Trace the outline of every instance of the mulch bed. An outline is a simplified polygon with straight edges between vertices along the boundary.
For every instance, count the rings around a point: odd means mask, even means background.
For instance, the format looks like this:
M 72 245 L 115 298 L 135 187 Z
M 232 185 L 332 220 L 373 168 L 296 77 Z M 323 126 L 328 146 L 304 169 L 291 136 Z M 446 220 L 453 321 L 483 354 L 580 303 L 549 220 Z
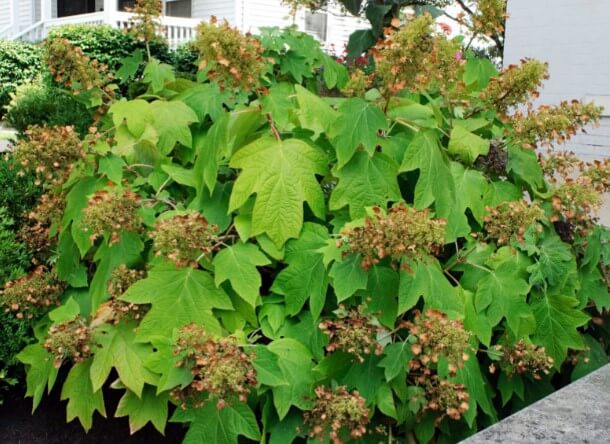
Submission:
M 105 390 L 105 400 L 108 419 L 102 417 L 96 413 L 94 417 L 93 428 L 86 434 L 77 419 L 66 425 L 66 403 L 59 400 L 60 391 L 57 387 L 49 396 L 45 396 L 35 413 L 31 413 L 31 398 L 24 399 L 22 388 L 12 391 L 5 397 L 4 404 L 0 406 L 0 444 L 180 444 L 184 436 L 184 428 L 179 424 L 167 424 L 165 437 L 159 434 L 150 423 L 134 435 L 130 436 L 127 418 L 112 418 L 121 395 L 119 390 Z

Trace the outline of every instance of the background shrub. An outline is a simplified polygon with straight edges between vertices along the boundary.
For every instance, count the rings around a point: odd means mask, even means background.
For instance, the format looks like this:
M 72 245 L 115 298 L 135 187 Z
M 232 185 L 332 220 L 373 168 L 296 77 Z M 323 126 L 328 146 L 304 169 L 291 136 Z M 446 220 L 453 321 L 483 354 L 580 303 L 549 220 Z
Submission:
M 0 117 L 4 112 L 4 106 L 8 104 L 10 100 L 10 94 L 21 84 L 36 77 L 42 70 L 42 52 L 40 48 L 31 44 L 16 41 L 0 40 Z
M 12 96 L 11 101 L 6 109 L 5 121 L 11 126 L 22 133 L 30 125 L 41 125 L 58 126 L 73 125 L 79 133 L 85 134 L 92 121 L 93 113 L 68 92 L 53 86 L 52 87 L 38 80 L 37 82 L 20 85 Z
M 20 168 L 8 153 L 0 157 L 0 208 L 4 209 L 6 218 L 19 222 L 22 218 L 35 204 L 41 194 L 41 189 L 35 184 L 35 180 L 32 174 L 23 173 Z
M 0 206 L 0 285 L 23 274 L 28 269 L 30 262 L 29 254 L 25 245 L 17 240 L 15 230 L 15 220 L 10 217 L 6 208 Z
M 0 289 L 7 281 L 17 278 L 26 272 L 31 265 L 31 255 L 26 246 L 18 240 L 16 232 L 23 218 L 35 204 L 41 192 L 40 188 L 35 185 L 33 176 L 29 174 L 19 174 L 20 170 L 10 156 L 0 156 Z M 0 310 L 0 404 L 3 404 L 3 393 L 9 388 L 19 383 L 23 375 L 22 365 L 16 360 L 16 354 L 25 346 L 35 340 L 32 330 L 33 320 L 18 319 L 14 313 Z
M 51 31 L 48 38 L 60 38 L 67 39 L 72 45 L 80 47 L 87 56 L 107 65 L 111 71 L 115 72 L 120 68 L 122 59 L 132 54 L 135 49 L 145 49 L 145 44 L 137 40 L 134 36 L 123 31 L 106 25 L 69 25 L 56 28 Z M 150 42 L 151 55 L 164 63 L 172 63 L 172 56 L 167 44 L 159 41 Z
M 177 74 L 183 74 L 196 75 L 197 71 L 197 63 L 199 56 L 195 48 L 189 42 L 177 48 L 173 53 L 173 64 L 176 70 Z

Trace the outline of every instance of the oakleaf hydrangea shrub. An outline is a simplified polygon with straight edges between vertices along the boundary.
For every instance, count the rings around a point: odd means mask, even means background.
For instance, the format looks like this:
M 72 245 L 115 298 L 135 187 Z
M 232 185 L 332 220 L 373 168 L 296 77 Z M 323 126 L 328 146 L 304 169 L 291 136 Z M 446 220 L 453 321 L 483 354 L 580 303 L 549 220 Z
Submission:
M 124 391 L 117 415 L 129 416 L 132 432 L 150 422 L 162 433 L 168 420 L 186 425 L 185 443 L 292 442 L 455 442 L 607 362 L 609 231 L 597 223 L 595 211 L 609 183 L 607 162 L 582 163 L 556 150 L 538 157 L 535 146 L 565 140 L 599 118 L 600 109 L 590 104 L 569 103 L 513 114 L 513 106 L 531 101 L 548 73 L 545 63 L 529 60 L 500 72 L 441 32 L 425 14 L 392 31 L 372 50 L 376 68 L 352 93 L 342 95 L 350 78 L 345 67 L 323 52 L 314 39 L 291 29 L 265 29 L 261 36 L 243 35 L 216 20 L 200 26 L 195 46 L 200 50 L 197 81 L 176 80 L 171 68 L 151 58 L 146 64 L 143 95 L 127 101 L 111 95 L 113 79 L 99 77 L 78 53 L 64 61 L 51 56 L 59 81 L 85 86 L 73 91 L 105 98 L 89 105 L 100 113 L 95 127 L 77 143 L 53 144 L 59 167 L 42 156 L 30 155 L 62 131 L 71 142 L 73 133 L 66 129 L 38 128 L 29 132 L 20 157 L 44 182 L 45 192 L 64 202 L 53 221 L 42 221 L 57 254 L 32 287 L 17 280 L 0 298 L 4 310 L 45 310 L 37 341 L 18 355 L 29 371 L 27 394 L 37 408 L 44 392 L 59 384 L 70 415 L 88 430 L 96 413 L 107 414 L 104 399 L 109 386 Z M 70 48 L 61 42 L 47 45 L 63 53 Z M 481 13 L 495 15 L 494 1 Z M 68 372 L 65 380 L 58 379 L 58 366 Z

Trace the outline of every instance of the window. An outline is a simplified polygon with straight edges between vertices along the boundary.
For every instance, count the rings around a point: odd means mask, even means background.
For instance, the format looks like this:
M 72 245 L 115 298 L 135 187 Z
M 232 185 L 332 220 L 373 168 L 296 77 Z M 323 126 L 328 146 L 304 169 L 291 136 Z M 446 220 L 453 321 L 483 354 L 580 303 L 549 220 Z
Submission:
M 313 12 L 307 11 L 305 17 L 305 32 L 311 34 L 321 41 L 325 41 L 327 36 L 327 14 L 322 12 Z

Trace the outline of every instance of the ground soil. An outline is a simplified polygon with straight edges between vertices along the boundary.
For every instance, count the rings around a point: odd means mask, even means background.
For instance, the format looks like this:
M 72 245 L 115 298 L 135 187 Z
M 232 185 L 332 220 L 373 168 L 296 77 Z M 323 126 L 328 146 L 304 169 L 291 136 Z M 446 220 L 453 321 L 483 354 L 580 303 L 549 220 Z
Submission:
M 113 418 L 117 403 L 121 395 L 118 390 L 105 390 L 105 401 L 108 420 L 96 413 L 94 417 L 93 426 L 89 433 L 85 433 L 77 419 L 66 425 L 66 402 L 59 401 L 59 390 L 54 390 L 51 395 L 45 397 L 34 414 L 31 413 L 31 398 L 24 400 L 21 388 L 12 392 L 5 398 L 4 405 L 0 405 L 0 444 L 180 444 L 184 435 L 184 430 L 181 424 L 168 424 L 166 430 L 165 437 L 160 434 L 149 424 L 133 436 L 129 435 L 128 422 L 126 418 Z

